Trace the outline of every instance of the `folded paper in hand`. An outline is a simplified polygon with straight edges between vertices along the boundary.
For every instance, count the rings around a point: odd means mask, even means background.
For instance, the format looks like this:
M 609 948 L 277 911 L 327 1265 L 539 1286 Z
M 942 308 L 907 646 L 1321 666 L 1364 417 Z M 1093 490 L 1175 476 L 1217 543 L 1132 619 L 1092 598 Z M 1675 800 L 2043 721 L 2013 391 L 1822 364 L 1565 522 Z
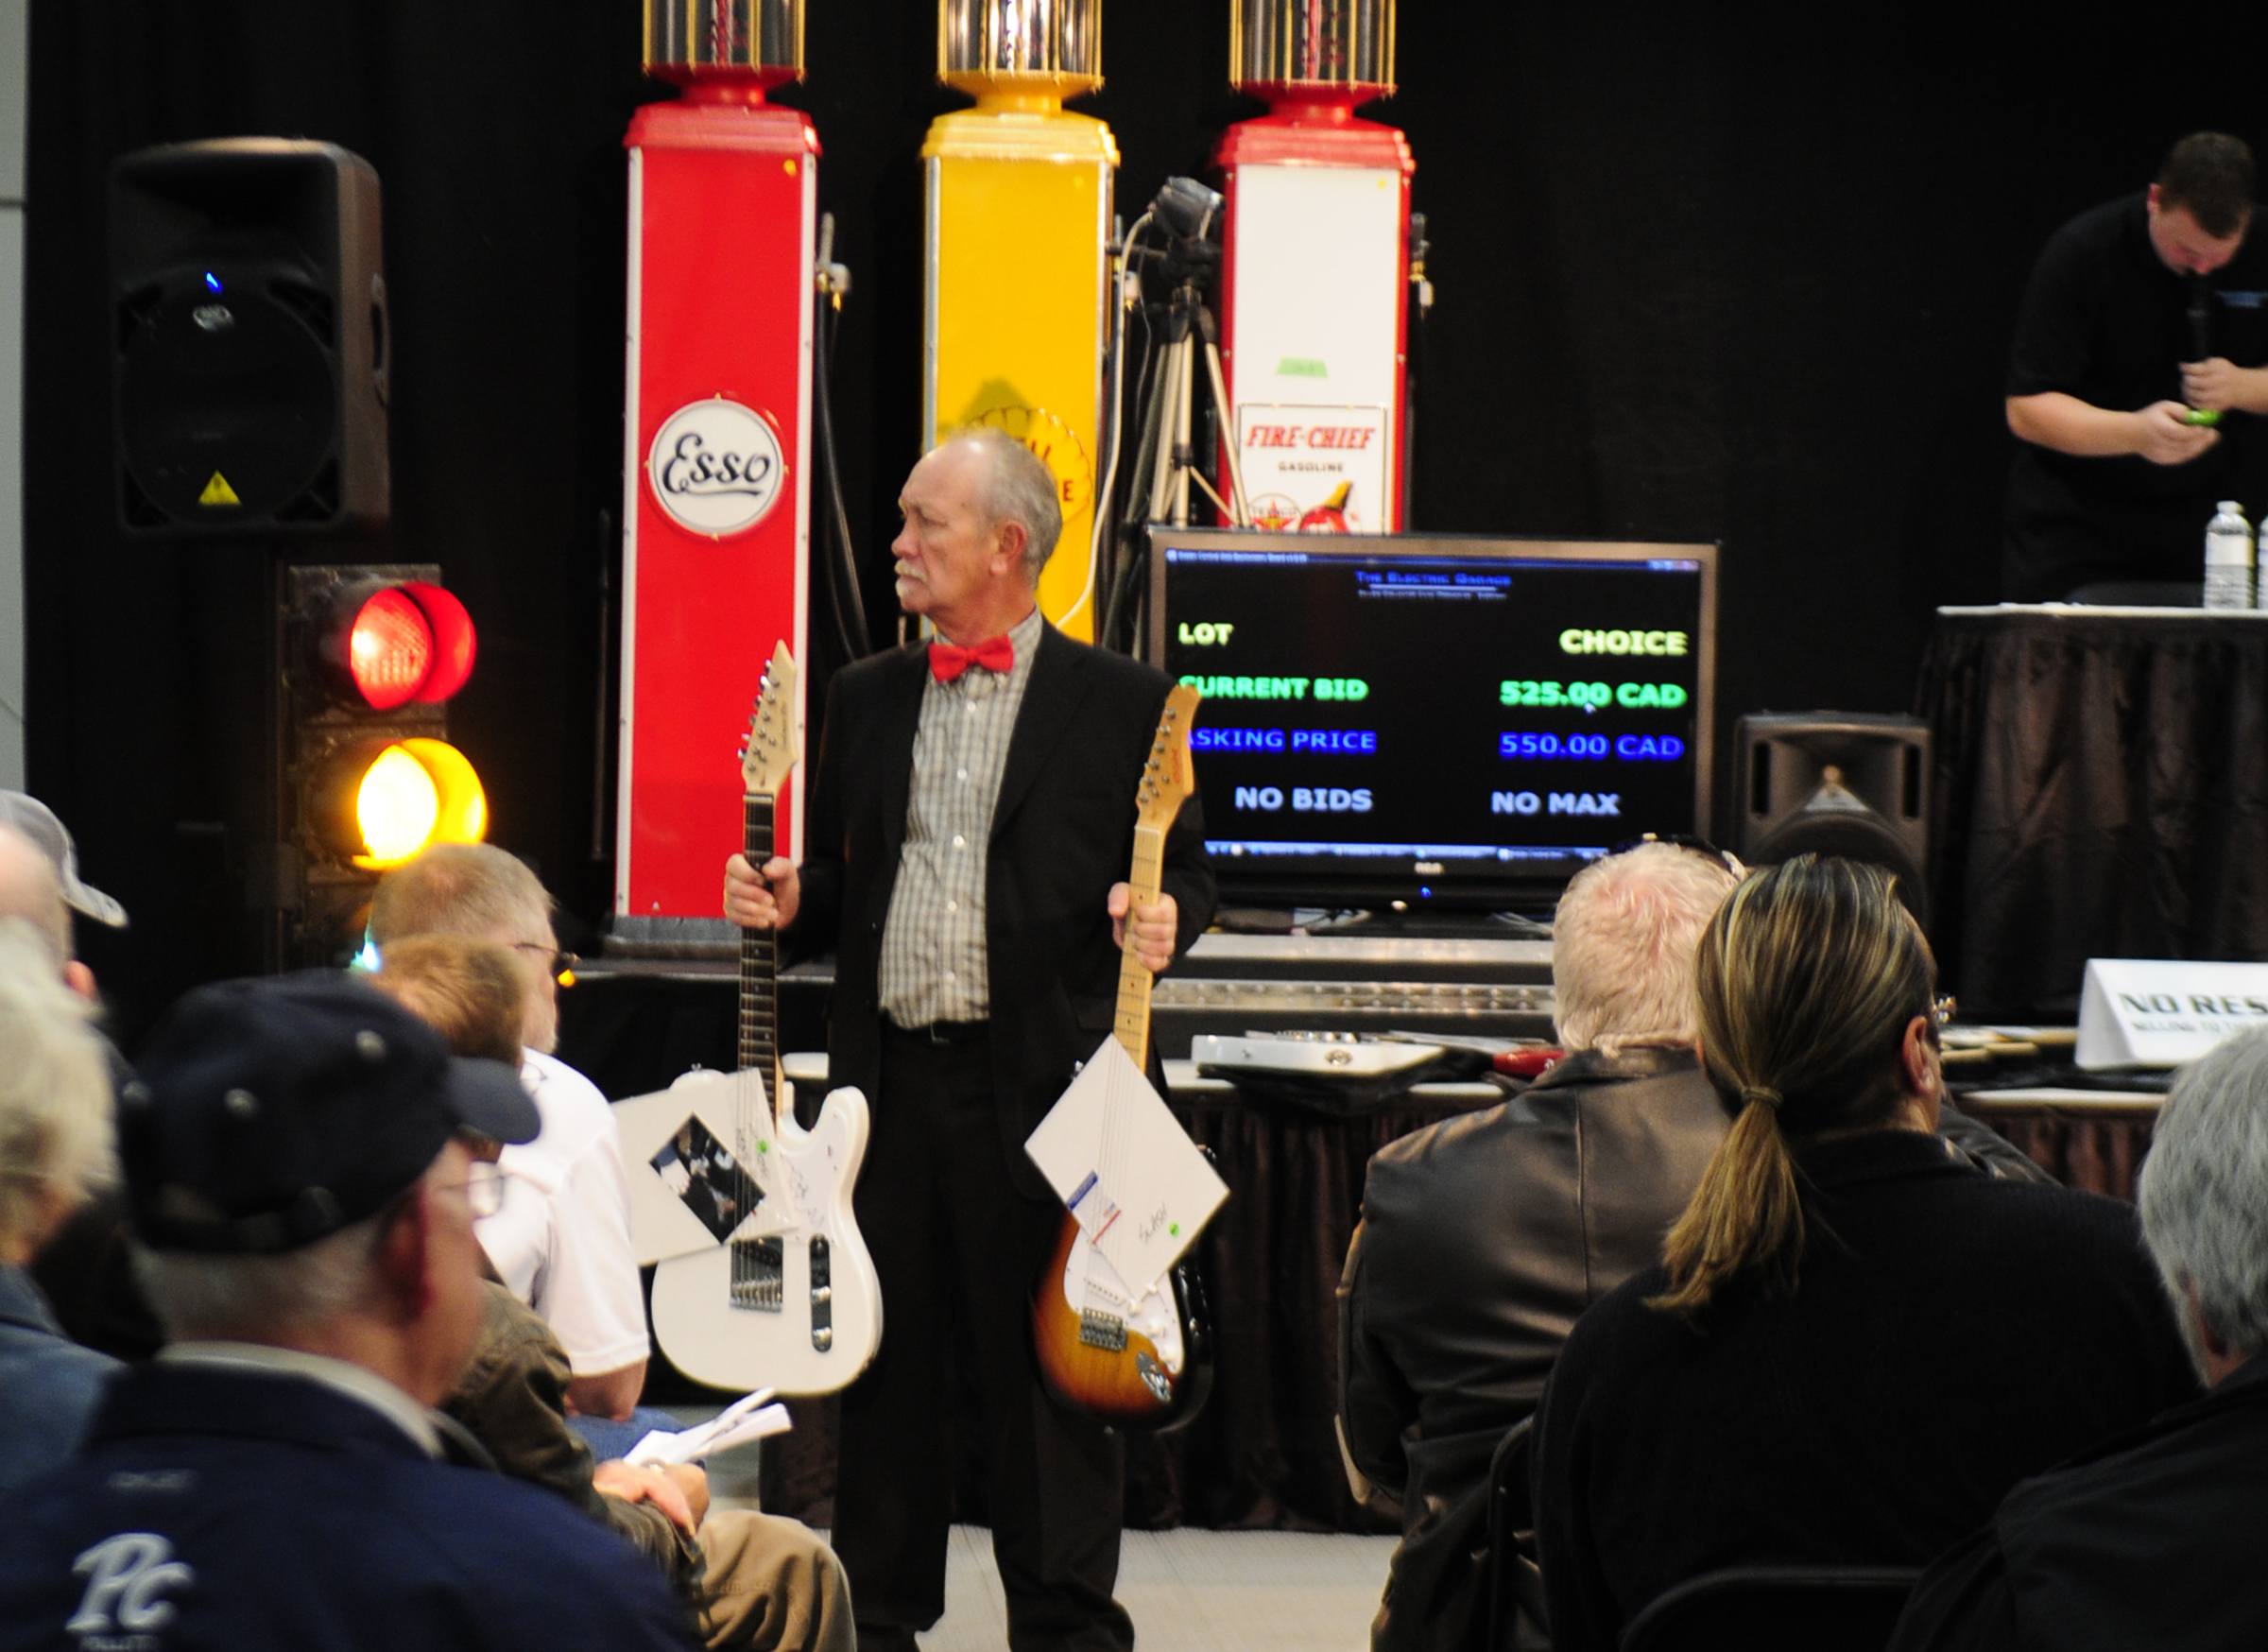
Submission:
M 785 1406 L 773 1402 L 774 1389 L 765 1388 L 744 1397 L 706 1422 L 679 1432 L 650 1431 L 639 1440 L 624 1459 L 632 1465 L 648 1467 L 698 1462 L 713 1454 L 749 1441 L 786 1432 L 792 1425 Z
M 1115 1038 L 1108 1038 L 1026 1143 L 1026 1152 L 1113 1269 L 1141 1295 L 1178 1260 L 1226 1197 L 1228 1190 Z

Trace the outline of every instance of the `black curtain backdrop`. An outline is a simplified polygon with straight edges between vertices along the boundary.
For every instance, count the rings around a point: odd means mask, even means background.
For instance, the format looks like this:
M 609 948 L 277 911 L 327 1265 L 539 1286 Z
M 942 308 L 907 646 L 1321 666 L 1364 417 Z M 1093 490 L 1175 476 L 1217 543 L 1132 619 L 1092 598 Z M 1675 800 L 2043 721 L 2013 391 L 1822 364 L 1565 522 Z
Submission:
M 2005 337 L 2032 255 L 2064 216 L 2143 182 L 2173 137 L 2216 126 L 2258 141 L 2259 28 L 2248 7 L 2108 22 L 1972 7 L 1956 23 L 1904 6 L 1699 8 L 1640 0 L 1617 7 L 1407 5 L 1400 9 L 1400 95 L 1370 110 L 1409 131 L 1439 299 L 1423 349 L 1414 526 L 1725 542 L 1719 720 L 1761 709 L 1903 710 L 1934 604 L 1995 598 L 1999 498 L 2009 445 L 1998 406 Z M 133 929 L 86 940 L 129 1039 L 181 987 L 252 965 L 247 910 L 265 686 L 262 552 L 124 543 L 112 526 L 102 213 L 110 159 L 147 144 L 232 134 L 310 135 L 359 151 L 382 175 L 395 345 L 392 525 L 380 543 L 307 548 L 301 559 L 437 560 L 481 627 L 481 669 L 453 712 L 454 733 L 490 783 L 496 841 L 528 857 L 585 924 L 602 918 L 610 886 L 610 687 L 620 482 L 625 122 L 657 89 L 639 73 L 640 10 L 632 1 L 78 0 L 33 8 L 26 425 L 30 783 L 77 832 L 87 873 L 133 910 Z M 808 83 L 783 96 L 814 113 L 825 149 L 819 191 L 855 280 L 836 368 L 846 487 L 872 609 L 889 612 L 883 565 L 896 487 L 918 450 L 920 181 L 915 157 L 927 121 L 961 101 L 934 84 L 935 10 L 921 0 L 809 0 Z M 1228 92 L 1225 0 L 1106 0 L 1105 93 L 1077 106 L 1111 122 L 1124 156 L 1117 200 L 1130 216 L 1169 174 L 1203 171 L 1220 129 L 1259 107 Z M 823 610 L 814 626 L 816 673 L 832 668 Z

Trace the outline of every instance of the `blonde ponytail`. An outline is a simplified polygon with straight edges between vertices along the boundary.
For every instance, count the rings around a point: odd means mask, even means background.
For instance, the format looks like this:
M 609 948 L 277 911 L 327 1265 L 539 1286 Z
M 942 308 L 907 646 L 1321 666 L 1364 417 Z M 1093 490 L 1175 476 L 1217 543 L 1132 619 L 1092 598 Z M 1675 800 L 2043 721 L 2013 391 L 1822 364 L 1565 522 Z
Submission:
M 1666 1236 L 1664 1255 L 1670 1289 L 1647 1300 L 1650 1306 L 1692 1316 L 1706 1308 L 1719 1289 L 1737 1275 L 1756 1269 L 1776 1282 L 1792 1285 L 1803 1245 L 1804 1224 L 1794 1164 L 1776 1119 L 1777 1103 L 1752 1094 L 1711 1159 L 1691 1201 Z
M 1885 1125 L 1898 1101 L 1895 1069 L 1906 1026 L 1933 1002 L 1934 968 L 1925 938 L 1898 900 L 1890 875 L 1860 863 L 1804 855 L 1746 879 L 1713 918 L 1697 952 L 1695 973 L 1700 1040 L 1710 1079 L 1737 1114 L 1690 1201 L 1664 1241 L 1668 1288 L 1648 1304 L 1692 1317 L 1736 1280 L 1751 1280 L 1769 1291 L 1794 1289 L 1805 1244 L 1806 1218 L 1790 1142 L 1826 1131 Z

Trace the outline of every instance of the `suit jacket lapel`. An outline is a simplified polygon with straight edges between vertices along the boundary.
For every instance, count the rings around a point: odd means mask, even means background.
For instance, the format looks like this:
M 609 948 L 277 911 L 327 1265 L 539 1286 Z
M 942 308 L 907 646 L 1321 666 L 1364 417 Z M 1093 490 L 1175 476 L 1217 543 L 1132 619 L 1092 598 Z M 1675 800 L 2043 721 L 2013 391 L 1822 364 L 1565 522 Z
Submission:
M 1089 687 L 1087 653 L 1044 623 L 1011 740 L 993 813 L 991 834 L 995 840 L 1073 725 Z
M 886 679 L 878 727 L 872 735 L 871 751 L 886 755 L 879 765 L 879 808 L 885 841 L 893 859 L 903 845 L 915 744 L 926 679 L 926 647 L 917 645 L 901 651 Z

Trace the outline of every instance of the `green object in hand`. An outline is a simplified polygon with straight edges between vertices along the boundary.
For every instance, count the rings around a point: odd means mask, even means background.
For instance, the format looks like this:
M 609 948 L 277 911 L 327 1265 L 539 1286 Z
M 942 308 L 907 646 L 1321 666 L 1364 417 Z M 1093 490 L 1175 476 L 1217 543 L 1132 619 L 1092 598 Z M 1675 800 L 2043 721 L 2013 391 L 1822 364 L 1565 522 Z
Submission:
M 2215 426 L 2220 422 L 2221 414 L 2220 410 L 2190 408 L 2182 415 L 2182 422 L 2192 426 Z

